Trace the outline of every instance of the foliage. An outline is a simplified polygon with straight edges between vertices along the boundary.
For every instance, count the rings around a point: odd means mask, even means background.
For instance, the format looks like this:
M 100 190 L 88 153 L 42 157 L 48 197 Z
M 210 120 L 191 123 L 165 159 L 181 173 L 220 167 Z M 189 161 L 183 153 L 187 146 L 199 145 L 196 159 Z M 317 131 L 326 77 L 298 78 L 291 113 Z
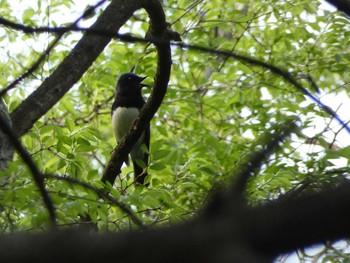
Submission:
M 156 225 L 188 219 L 202 207 L 214 186 L 231 182 L 238 167 L 245 164 L 247 155 L 259 147 L 258 138 L 273 132 L 274 124 L 282 124 L 291 118 L 297 121 L 299 130 L 284 142 L 276 153 L 269 158 L 249 183 L 247 194 L 252 204 L 271 200 L 305 187 L 305 191 L 314 191 L 325 185 L 334 185 L 348 178 L 349 147 L 341 141 L 342 127 L 279 76 L 264 68 L 206 53 L 174 47 L 172 75 L 165 101 L 152 121 L 151 160 L 149 169 L 151 185 L 149 189 L 133 186 L 132 168 L 125 166 L 111 193 L 113 197 L 130 206 L 146 225 Z M 350 27 L 348 19 L 339 13 L 323 10 L 317 0 L 252 1 L 248 0 L 230 1 L 217 0 L 213 1 L 201 0 L 192 2 L 167 0 L 163 2 L 167 17 L 173 28 L 180 33 L 184 42 L 246 55 L 289 71 L 306 88 L 315 93 L 310 76 L 320 91 L 319 96 L 343 97 L 350 81 L 349 67 Z M 55 107 L 37 122 L 32 130 L 21 139 L 37 165 L 44 173 L 69 177 L 88 183 L 97 188 L 101 187 L 99 179 L 116 143 L 111 127 L 110 112 L 117 76 L 130 71 L 149 76 L 146 82 L 151 83 L 156 69 L 156 52 L 153 46 L 142 43 L 126 43 L 113 40 L 85 75 Z M 18 156 L 0 176 L 0 228 L 2 232 L 46 229 L 48 216 L 37 189 L 25 165 Z M 80 216 L 87 216 L 102 230 L 116 230 L 134 227 L 129 218 L 116 206 L 100 199 L 94 191 L 63 181 L 48 179 L 46 185 L 56 207 L 59 223 L 62 227 L 81 224 Z M 2 27 L 0 31 L 1 38 L 0 81 L 2 88 L 22 73 L 38 58 L 54 36 L 46 34 L 30 36 Z M 76 9 L 73 1 L 39 1 L 28 6 L 25 1 L 0 1 L 1 16 L 33 26 L 47 25 L 54 26 L 70 22 L 60 20 L 64 11 Z M 81 33 L 68 33 L 37 72 L 4 97 L 10 111 L 16 108 L 59 64 L 80 37 Z M 122 30 L 143 37 L 148 27 L 146 12 L 138 11 Z M 93 17 L 83 23 L 90 23 L 97 17 Z M 74 12 L 71 21 L 79 16 Z M 23 2 L 21 9 L 15 7 Z M 341 106 L 335 102 L 331 107 Z M 151 93 L 145 90 L 146 97 Z

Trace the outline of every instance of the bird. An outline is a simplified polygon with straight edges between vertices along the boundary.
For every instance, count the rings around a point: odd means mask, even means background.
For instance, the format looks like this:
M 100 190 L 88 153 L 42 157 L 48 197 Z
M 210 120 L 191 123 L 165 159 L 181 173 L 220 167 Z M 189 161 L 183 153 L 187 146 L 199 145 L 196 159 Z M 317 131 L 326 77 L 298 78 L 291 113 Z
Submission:
M 138 116 L 141 109 L 145 104 L 145 100 L 143 99 L 141 89 L 149 85 L 141 83 L 148 77 L 142 77 L 132 73 L 123 73 L 117 81 L 115 99 L 112 105 L 111 111 L 112 125 L 117 142 L 119 143 L 124 136 L 128 133 L 134 121 Z M 147 169 L 149 156 L 150 134 L 150 125 L 148 124 L 140 137 L 131 150 L 130 154 L 133 165 L 135 183 L 139 185 L 144 185 L 145 178 L 148 176 Z M 129 157 L 124 160 L 125 164 L 129 166 Z M 143 145 L 145 144 L 146 150 L 145 150 Z

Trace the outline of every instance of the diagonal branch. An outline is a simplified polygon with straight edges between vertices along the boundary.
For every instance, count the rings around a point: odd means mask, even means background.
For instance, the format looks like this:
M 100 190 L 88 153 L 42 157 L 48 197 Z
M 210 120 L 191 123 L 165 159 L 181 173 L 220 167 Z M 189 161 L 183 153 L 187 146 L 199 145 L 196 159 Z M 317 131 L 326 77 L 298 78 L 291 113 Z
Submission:
M 12 160 L 15 148 L 9 140 L 8 136 L 0 130 L 0 171 L 2 171 L 6 168 L 8 167 L 7 162 L 11 160 Z M 5 104 L 1 98 L 0 99 L 0 119 L 5 122 L 6 122 L 10 129 L 12 125 L 7 108 Z
M 287 122 L 279 126 L 278 128 L 277 124 L 273 134 L 269 131 L 265 133 L 263 140 L 262 149 L 253 151 L 248 158 L 247 162 L 243 164 L 239 171 L 235 176 L 235 182 L 231 187 L 230 192 L 231 196 L 242 195 L 245 189 L 249 179 L 252 174 L 261 166 L 263 161 L 269 158 L 269 157 L 283 140 L 296 128 L 296 124 L 293 122 Z
M 247 159 L 233 174 L 234 181 L 228 188 L 215 191 L 205 209 L 202 211 L 203 215 L 214 216 L 220 211 L 229 210 L 233 208 L 239 209 L 238 208 L 245 205 L 246 203 L 244 192 L 251 176 L 256 173 L 261 166 L 264 160 L 268 159 L 270 155 L 274 153 L 279 144 L 297 128 L 296 124 L 292 121 L 287 121 L 281 125 L 275 125 L 272 135 L 269 131 L 265 133 L 262 139 L 262 143 L 259 142 L 255 143 L 256 149 L 251 152 Z M 224 200 L 230 200 L 229 203 Z M 261 146 L 259 150 L 259 145 Z
M 226 57 L 234 58 L 254 66 L 257 66 L 265 68 L 269 70 L 273 73 L 280 76 L 293 86 L 299 91 L 310 99 L 318 105 L 328 114 L 334 118 L 343 126 L 346 131 L 350 134 L 350 127 L 339 117 L 337 113 L 328 106 L 323 103 L 315 96 L 311 93 L 298 82 L 294 78 L 288 71 L 281 69 L 276 66 L 270 64 L 250 57 L 238 54 L 231 52 L 220 50 L 214 50 L 210 48 L 200 46 L 192 45 L 181 43 L 171 43 L 174 45 L 181 47 L 204 52 L 208 52 Z
M 55 208 L 49 195 L 45 188 L 44 178 L 41 172 L 40 172 L 27 151 L 23 146 L 19 140 L 18 140 L 10 126 L 4 118 L 0 115 L 0 130 L 5 134 L 6 134 L 10 141 L 13 145 L 23 160 L 27 165 L 31 172 L 34 180 L 38 187 L 42 196 L 45 206 L 49 213 L 51 225 L 54 229 L 56 226 L 56 217 Z

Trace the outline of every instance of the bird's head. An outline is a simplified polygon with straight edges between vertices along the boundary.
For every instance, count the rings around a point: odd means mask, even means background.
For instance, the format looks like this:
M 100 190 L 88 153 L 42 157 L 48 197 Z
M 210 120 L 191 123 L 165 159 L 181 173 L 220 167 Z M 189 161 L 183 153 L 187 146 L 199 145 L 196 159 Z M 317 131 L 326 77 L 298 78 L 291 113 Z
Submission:
M 143 84 L 142 81 L 148 77 L 142 77 L 137 75 L 133 73 L 126 73 L 122 75 L 121 75 L 117 83 L 117 93 L 131 93 L 140 92 L 142 87 L 148 86 L 147 84 Z

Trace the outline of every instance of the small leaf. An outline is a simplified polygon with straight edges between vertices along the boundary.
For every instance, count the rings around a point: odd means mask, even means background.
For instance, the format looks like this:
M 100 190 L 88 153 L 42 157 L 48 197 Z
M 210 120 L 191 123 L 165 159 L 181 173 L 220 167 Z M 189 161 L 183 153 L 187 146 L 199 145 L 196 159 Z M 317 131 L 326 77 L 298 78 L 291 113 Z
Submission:
M 165 169 L 166 167 L 163 163 L 159 162 L 155 163 L 153 163 L 150 167 L 150 169 L 157 171 L 159 171 Z
M 152 153 L 153 160 L 158 160 L 164 158 L 170 154 L 172 152 L 168 149 L 161 149 L 159 150 L 158 150 Z
M 96 149 L 96 146 L 92 145 L 87 145 L 82 144 L 78 145 L 75 149 L 75 152 L 88 152 L 92 151 Z
M 69 131 L 72 132 L 74 130 L 75 126 L 75 124 L 71 119 L 67 118 L 66 117 L 65 123 Z

